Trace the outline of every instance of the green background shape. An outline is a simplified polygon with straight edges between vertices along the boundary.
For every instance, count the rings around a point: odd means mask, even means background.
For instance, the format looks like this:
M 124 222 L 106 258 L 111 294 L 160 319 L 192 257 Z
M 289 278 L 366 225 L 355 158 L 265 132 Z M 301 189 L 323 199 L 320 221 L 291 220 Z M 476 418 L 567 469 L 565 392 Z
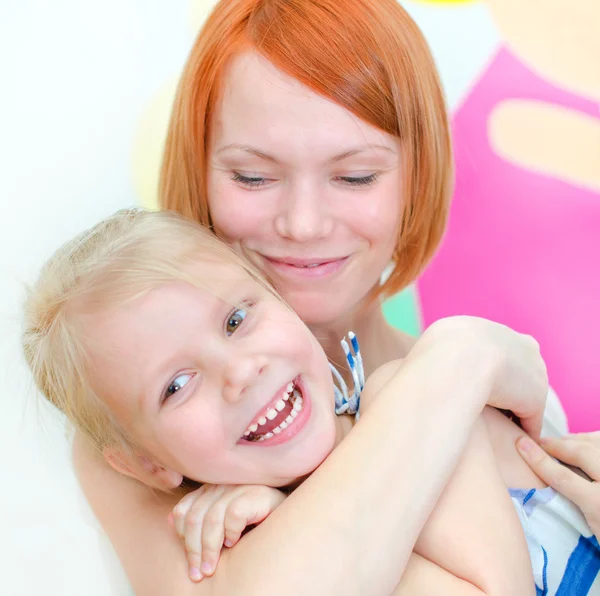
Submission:
M 386 320 L 395 327 L 411 335 L 416 336 L 420 335 L 422 328 L 422 323 L 417 290 L 414 286 L 410 286 L 398 294 L 384 301 L 383 306 L 383 310 Z

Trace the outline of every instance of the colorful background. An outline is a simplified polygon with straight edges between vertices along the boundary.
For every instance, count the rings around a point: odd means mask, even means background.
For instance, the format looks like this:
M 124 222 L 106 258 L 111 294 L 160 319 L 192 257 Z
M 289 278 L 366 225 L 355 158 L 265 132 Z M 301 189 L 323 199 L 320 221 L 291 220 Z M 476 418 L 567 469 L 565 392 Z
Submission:
M 0 463 L 3 474 L 0 508 L 0 594 L 118 595 L 131 593 L 106 540 L 100 534 L 73 477 L 63 420 L 38 400 L 20 355 L 20 308 L 25 288 L 53 249 L 76 233 L 119 208 L 136 204 L 155 205 L 158 164 L 174 85 L 195 34 L 214 2 L 195 0 L 105 0 L 100 2 L 11 0 L 3 3 L 0 24 L 2 91 L 0 98 L 0 195 L 3 207 L 0 222 L 0 376 L 3 381 Z M 440 316 L 465 313 L 491 317 L 537 337 L 549 367 L 550 378 L 563 403 L 572 430 L 600 429 L 600 365 L 600 320 L 595 311 L 600 298 L 600 113 L 600 4 L 595 0 L 494 0 L 403 2 L 426 34 L 439 67 L 451 110 L 457 166 L 457 185 L 448 233 L 438 255 L 418 284 L 385 304 L 386 314 L 393 323 L 414 333 Z

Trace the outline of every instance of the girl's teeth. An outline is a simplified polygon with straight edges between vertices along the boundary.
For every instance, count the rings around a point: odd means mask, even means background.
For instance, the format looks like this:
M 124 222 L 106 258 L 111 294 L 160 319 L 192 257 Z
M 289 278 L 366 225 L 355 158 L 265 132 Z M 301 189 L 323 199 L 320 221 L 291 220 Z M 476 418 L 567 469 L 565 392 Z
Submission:
M 277 416 L 285 407 L 285 402 L 292 398 L 293 407 L 286 419 L 279 424 L 276 428 L 262 436 L 256 437 L 249 440 L 262 441 L 272 438 L 275 435 L 279 434 L 291 424 L 303 408 L 303 400 L 299 393 L 295 391 L 295 386 L 291 381 L 286 387 L 286 391 L 283 393 L 282 398 L 278 400 L 273 408 L 269 408 L 266 413 L 257 420 L 257 422 L 249 426 L 242 436 L 247 437 L 256 433 L 260 426 L 266 424 L 267 420 L 274 420 Z

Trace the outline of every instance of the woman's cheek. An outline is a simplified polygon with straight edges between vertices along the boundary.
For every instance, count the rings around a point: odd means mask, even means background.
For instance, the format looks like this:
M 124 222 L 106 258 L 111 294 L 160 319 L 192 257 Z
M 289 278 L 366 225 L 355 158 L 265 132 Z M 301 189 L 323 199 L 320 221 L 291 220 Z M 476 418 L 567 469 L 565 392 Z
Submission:
M 223 184 L 223 188 L 218 189 L 210 203 L 211 214 L 212 220 L 220 237 L 230 243 L 257 235 L 264 226 L 268 216 L 268 211 L 265 207 L 264 197 L 260 191 L 254 192 Z

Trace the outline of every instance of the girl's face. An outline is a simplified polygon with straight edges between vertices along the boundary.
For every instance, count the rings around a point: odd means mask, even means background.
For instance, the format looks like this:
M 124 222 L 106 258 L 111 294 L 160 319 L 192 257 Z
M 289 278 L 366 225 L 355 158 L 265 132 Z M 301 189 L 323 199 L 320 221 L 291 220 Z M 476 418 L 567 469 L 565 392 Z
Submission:
M 328 324 L 353 313 L 366 295 L 376 285 L 394 250 L 403 209 L 401 148 L 398 139 L 362 121 L 338 105 L 314 93 L 255 53 L 247 53 L 234 60 L 227 72 L 223 95 L 212 123 L 209 145 L 208 192 L 211 214 L 217 233 L 266 274 L 302 320 L 311 325 Z
M 285 485 L 314 470 L 333 449 L 336 433 L 332 381 L 327 360 L 317 341 L 292 311 L 248 275 L 239 265 L 213 261 L 200 263 L 201 276 L 218 291 L 200 289 L 181 282 L 165 284 L 124 305 L 84 316 L 84 330 L 93 351 L 92 386 L 117 419 L 161 464 L 194 480 L 213 483 Z

